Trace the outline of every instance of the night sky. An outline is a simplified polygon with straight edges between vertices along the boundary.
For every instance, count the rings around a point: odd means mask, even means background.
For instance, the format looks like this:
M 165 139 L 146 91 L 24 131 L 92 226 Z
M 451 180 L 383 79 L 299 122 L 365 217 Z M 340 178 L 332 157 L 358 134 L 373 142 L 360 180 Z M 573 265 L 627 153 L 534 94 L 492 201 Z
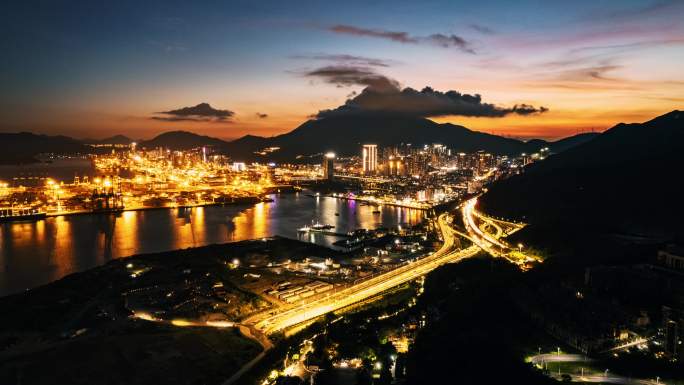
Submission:
M 643 121 L 684 105 L 684 1 L 363 1 L 182 1 L 20 1 L 4 2 L 0 16 L 0 132 L 26 131 L 100 138 L 119 133 L 143 139 L 163 131 L 182 129 L 224 138 L 234 138 L 248 133 L 267 136 L 287 132 L 312 117 L 343 110 L 349 106 L 411 113 L 480 130 L 519 137 L 557 138 L 588 130 L 603 130 L 621 121 Z

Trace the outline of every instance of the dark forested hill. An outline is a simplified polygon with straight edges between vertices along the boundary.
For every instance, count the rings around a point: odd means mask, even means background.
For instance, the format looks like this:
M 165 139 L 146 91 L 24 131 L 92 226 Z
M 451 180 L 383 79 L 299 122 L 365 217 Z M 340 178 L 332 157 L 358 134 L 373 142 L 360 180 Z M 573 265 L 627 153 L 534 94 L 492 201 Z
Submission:
M 35 156 L 42 153 L 67 154 L 88 153 L 94 152 L 92 148 L 72 138 L 64 136 L 51 136 L 23 132 L 19 133 L 0 133 L 0 163 L 30 163 L 36 161 Z
M 684 203 L 681 185 L 682 168 L 684 164 L 684 112 L 674 111 L 649 121 L 638 124 L 619 124 L 591 140 L 529 167 L 524 174 L 494 184 L 480 200 L 481 209 L 490 213 L 520 219 L 531 224 L 527 232 L 536 236 L 541 243 L 573 243 L 587 237 L 608 236 L 616 235 L 665 240 L 680 237 L 684 228 L 680 221 L 684 212 Z

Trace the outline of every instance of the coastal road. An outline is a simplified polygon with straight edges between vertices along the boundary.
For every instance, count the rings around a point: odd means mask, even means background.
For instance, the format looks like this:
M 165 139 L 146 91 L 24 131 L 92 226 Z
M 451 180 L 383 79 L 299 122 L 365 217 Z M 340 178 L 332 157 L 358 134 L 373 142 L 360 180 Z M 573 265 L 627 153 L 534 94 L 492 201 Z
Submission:
M 264 334 L 270 334 L 310 320 L 330 312 L 335 311 L 377 295 L 394 287 L 418 278 L 443 264 L 455 262 L 474 255 L 481 249 L 477 245 L 461 250 L 456 249 L 455 244 L 456 237 L 446 221 L 447 214 L 442 214 L 436 220 L 444 241 L 442 247 L 431 255 L 393 270 L 368 279 L 353 286 L 338 291 L 329 296 L 308 302 L 304 302 L 295 307 L 276 314 L 253 318 L 248 321 Z

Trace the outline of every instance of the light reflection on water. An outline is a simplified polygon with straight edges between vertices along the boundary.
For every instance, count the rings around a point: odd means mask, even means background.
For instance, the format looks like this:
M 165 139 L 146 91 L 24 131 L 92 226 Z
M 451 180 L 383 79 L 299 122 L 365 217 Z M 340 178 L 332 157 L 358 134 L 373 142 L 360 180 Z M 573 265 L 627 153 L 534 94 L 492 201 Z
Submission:
M 334 231 L 344 233 L 359 228 L 393 227 L 399 224 L 414 224 L 422 221 L 423 211 L 387 206 L 380 208 L 380 213 L 372 213 L 377 208 L 352 201 L 325 197 L 311 197 L 304 194 L 273 195 L 274 201 L 250 206 L 213 206 L 188 209 L 170 209 L 124 212 L 117 215 L 87 215 L 55 217 L 36 222 L 0 224 L 0 296 L 40 285 L 77 271 L 81 271 L 104 263 L 111 259 L 136 254 L 154 252 L 279 235 L 294 238 L 298 237 L 297 228 L 315 221 L 336 226 Z M 328 246 L 338 238 L 316 234 L 303 235 L 301 239 Z

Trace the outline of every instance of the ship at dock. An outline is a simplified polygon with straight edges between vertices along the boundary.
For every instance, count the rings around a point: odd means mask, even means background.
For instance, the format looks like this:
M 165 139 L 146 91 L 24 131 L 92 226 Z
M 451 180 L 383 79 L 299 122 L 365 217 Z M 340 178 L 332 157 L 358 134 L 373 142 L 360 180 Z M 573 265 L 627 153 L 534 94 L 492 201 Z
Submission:
M 46 212 L 41 210 L 37 208 L 29 207 L 11 207 L 9 208 L 0 208 L 0 222 L 27 221 L 34 221 L 46 218 Z

